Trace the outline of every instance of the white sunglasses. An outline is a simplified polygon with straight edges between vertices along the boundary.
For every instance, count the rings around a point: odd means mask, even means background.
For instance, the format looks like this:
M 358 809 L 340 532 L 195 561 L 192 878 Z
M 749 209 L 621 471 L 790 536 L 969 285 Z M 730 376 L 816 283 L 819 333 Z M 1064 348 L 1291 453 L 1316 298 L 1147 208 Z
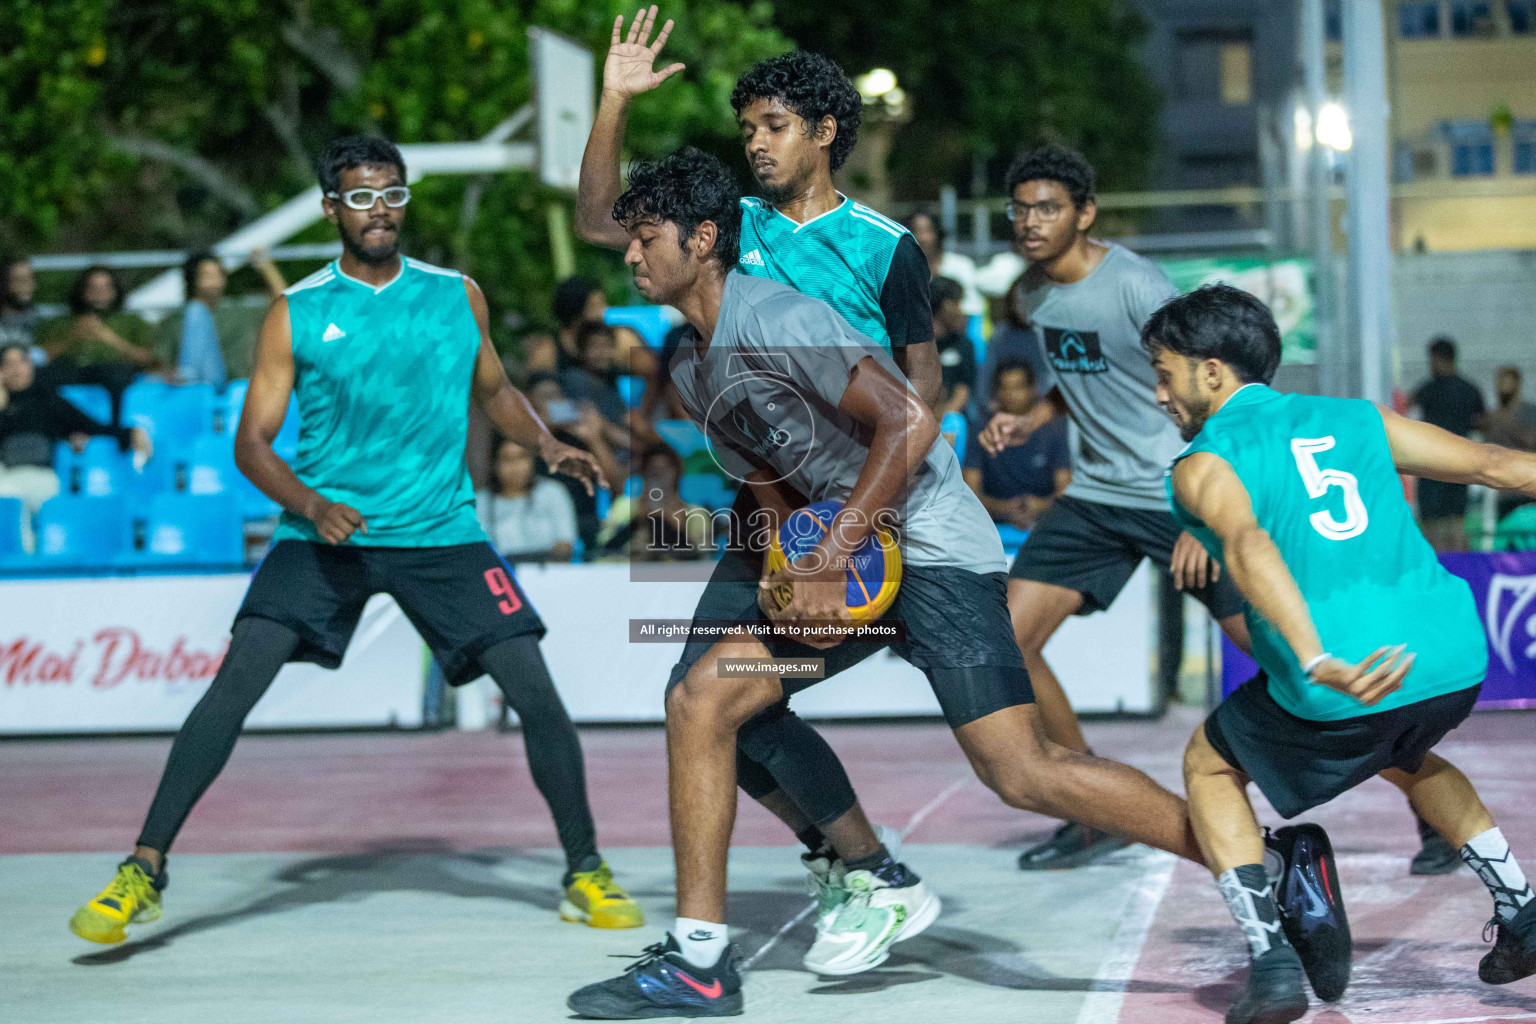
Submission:
M 381 197 L 386 206 L 392 208 L 404 207 L 409 201 L 411 194 L 407 186 L 395 186 L 380 190 L 366 188 L 354 188 L 343 193 L 329 192 L 325 194 L 330 198 L 338 199 L 351 209 L 359 211 L 370 210 Z

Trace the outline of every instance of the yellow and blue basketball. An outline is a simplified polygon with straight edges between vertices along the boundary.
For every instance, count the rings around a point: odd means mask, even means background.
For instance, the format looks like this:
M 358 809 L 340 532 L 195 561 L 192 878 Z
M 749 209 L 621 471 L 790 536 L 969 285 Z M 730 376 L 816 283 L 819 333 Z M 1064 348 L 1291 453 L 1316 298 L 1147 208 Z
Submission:
M 854 550 L 846 570 L 847 587 L 846 602 L 851 618 L 857 621 L 870 621 L 878 618 L 887 611 L 895 599 L 901 581 L 901 560 L 897 539 L 889 527 L 879 526 Z M 790 514 L 770 541 L 766 565 L 770 572 L 778 572 L 790 562 L 797 561 L 815 548 L 844 503 L 834 500 L 824 500 L 804 507 Z M 780 608 L 788 599 L 787 586 L 774 595 Z

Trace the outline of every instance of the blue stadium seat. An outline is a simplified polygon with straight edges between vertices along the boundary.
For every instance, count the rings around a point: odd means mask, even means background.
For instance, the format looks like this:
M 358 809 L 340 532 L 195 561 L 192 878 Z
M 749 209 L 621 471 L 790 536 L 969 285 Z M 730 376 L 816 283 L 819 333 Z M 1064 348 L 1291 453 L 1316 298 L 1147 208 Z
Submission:
M 64 385 L 59 388 L 60 395 L 85 414 L 102 423 L 111 425 L 112 410 L 110 393 L 105 388 L 98 385 Z
M 149 434 L 158 448 L 178 448 L 187 444 L 211 424 L 213 415 L 214 393 L 211 386 L 203 384 L 169 385 L 156 381 L 140 381 L 129 386 L 124 392 L 122 417 L 125 426 L 141 427 Z
M 1009 524 L 997 524 L 998 533 L 1006 554 L 1011 559 L 1028 536 L 1029 531 L 1020 529 Z
M 153 497 L 143 523 L 143 549 L 127 552 L 118 559 L 118 564 L 127 567 L 146 567 L 168 565 L 232 566 L 244 563 L 244 538 L 242 525 L 233 496 L 228 494 L 202 495 L 163 493 Z
M 964 415 L 959 412 L 948 412 L 941 418 L 940 429 L 941 435 L 954 434 L 953 446 L 962 464 L 965 458 L 968 433 L 968 424 Z
M 216 396 L 213 407 L 212 430 L 217 433 L 234 433 L 239 421 L 249 386 L 249 380 L 245 379 L 229 381 L 222 393 Z
M 731 506 L 735 493 L 728 488 L 720 476 L 712 473 L 698 473 L 682 475 L 679 486 L 679 493 L 683 501 L 689 504 L 701 505 L 712 510 Z
M 83 451 L 77 453 L 66 441 L 56 444 L 54 466 L 59 477 L 61 493 L 91 497 L 106 497 L 123 495 L 130 489 L 131 458 L 121 451 L 116 440 L 109 437 L 93 437 L 87 443 Z
M 707 449 L 708 443 L 702 431 L 690 420 L 656 420 L 655 427 L 656 433 L 684 459 L 697 452 Z
M 621 375 L 616 380 L 616 387 L 627 406 L 631 408 L 638 408 L 645 392 L 646 382 L 643 377 L 632 375 Z
M 22 517 L 24 513 L 24 506 L 19 498 L 0 497 L 0 558 L 16 555 L 22 552 Z
M 642 306 L 609 307 L 604 314 L 604 322 L 612 326 L 624 326 L 636 330 L 651 349 L 660 349 L 664 343 L 666 335 L 674 326 L 664 307 L 651 305 Z
M 224 494 L 236 490 L 236 480 L 240 475 L 235 465 L 232 434 L 204 434 L 194 439 L 180 455 L 181 466 L 177 476 L 185 492 L 194 495 Z
M 639 498 L 643 487 L 643 478 L 638 475 L 630 475 L 624 482 L 624 493 L 626 497 L 632 501 Z
M 43 504 L 36 518 L 37 560 L 40 565 L 59 568 L 100 568 L 109 566 L 129 542 L 129 524 L 125 500 L 119 496 L 93 498 L 61 495 Z

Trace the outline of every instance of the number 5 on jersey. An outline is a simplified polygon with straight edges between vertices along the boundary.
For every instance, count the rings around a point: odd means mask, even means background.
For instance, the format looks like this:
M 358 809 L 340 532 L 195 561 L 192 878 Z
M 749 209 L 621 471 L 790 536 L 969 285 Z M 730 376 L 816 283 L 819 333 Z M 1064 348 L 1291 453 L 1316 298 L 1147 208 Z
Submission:
M 1327 508 L 1313 513 L 1308 517 L 1314 529 L 1325 538 L 1337 541 L 1347 540 L 1363 533 L 1368 528 L 1368 513 L 1359 492 L 1358 480 L 1353 474 L 1337 469 L 1323 469 L 1317 464 L 1316 456 L 1335 447 L 1335 439 L 1332 435 L 1319 438 L 1295 438 L 1291 440 L 1291 449 L 1310 498 L 1324 498 L 1331 487 L 1340 487 L 1343 492 L 1345 518 L 1341 523 Z

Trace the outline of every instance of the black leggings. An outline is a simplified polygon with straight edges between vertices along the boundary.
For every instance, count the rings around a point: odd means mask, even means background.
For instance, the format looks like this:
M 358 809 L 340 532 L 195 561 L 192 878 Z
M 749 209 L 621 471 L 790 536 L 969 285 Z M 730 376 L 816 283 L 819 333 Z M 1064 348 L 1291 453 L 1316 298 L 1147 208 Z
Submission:
M 227 763 L 245 719 L 300 643 L 298 635 L 291 628 L 261 617 L 246 617 L 236 623 L 231 645 L 219 672 L 178 733 L 137 845 L 168 852 L 193 806 Z M 484 652 L 479 659 L 520 718 L 531 774 L 553 815 L 570 871 L 592 866 L 597 854 L 594 825 L 587 801 L 582 753 L 576 732 L 550 678 L 536 639 L 530 636 L 503 641 Z
M 747 794 L 759 800 L 777 790 L 782 790 L 814 826 L 824 827 L 852 809 L 857 799 L 842 763 L 823 737 L 789 708 L 788 699 L 783 699 L 754 716 L 739 729 L 737 741 L 737 782 Z

